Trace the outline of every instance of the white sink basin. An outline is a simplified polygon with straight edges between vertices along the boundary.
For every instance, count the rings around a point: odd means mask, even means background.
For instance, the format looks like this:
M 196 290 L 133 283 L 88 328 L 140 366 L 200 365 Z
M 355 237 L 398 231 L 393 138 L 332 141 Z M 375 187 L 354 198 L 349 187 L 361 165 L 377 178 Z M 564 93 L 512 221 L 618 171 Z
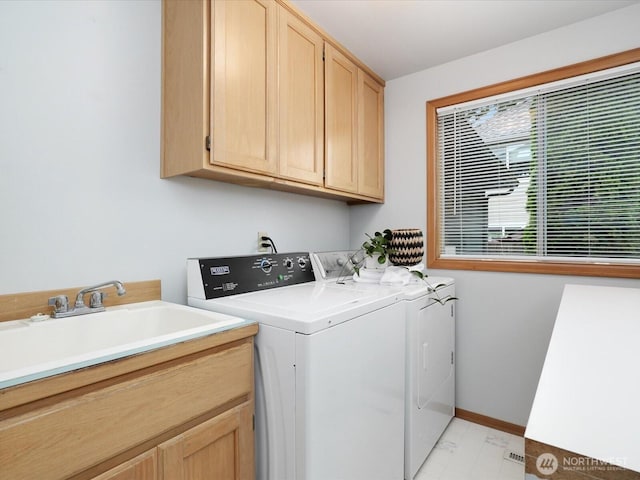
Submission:
M 217 332 L 240 325 L 252 323 L 239 318 L 162 301 L 150 301 L 109 308 L 104 312 L 57 319 L 52 318 L 35 322 L 27 319 L 0 323 L 0 388 L 3 388 L 146 351 Z

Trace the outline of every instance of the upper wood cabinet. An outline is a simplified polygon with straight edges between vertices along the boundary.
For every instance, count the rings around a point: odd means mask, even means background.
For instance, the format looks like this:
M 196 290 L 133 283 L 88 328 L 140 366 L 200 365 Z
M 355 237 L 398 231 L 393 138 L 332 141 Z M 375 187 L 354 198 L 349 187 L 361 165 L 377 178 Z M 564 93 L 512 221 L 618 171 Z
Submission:
M 363 70 L 358 69 L 358 122 L 357 126 L 358 144 L 358 193 L 380 199 L 384 199 L 384 90 L 382 86 Z
M 205 140 L 210 134 L 210 40 L 210 4 L 206 1 L 177 1 L 165 0 L 163 4 L 163 38 L 161 148 L 161 177 L 169 177 L 182 174 L 195 174 L 205 172 L 209 164 L 209 153 Z
M 163 3 L 163 53 L 162 176 L 167 177 L 182 174 L 201 176 L 214 176 L 215 166 L 230 167 L 246 171 L 272 174 L 276 172 L 276 125 L 274 115 L 276 111 L 276 4 L 269 0 L 225 1 L 188 1 L 168 0 Z
M 254 172 L 275 173 L 277 169 L 276 158 L 276 125 L 275 121 L 276 103 L 276 32 L 277 12 L 275 2 L 262 0 L 247 0 L 243 1 L 213 1 L 212 70 L 213 84 L 211 110 L 212 114 L 211 163 L 225 166 L 242 168 Z
M 285 8 L 279 8 L 278 43 L 278 70 L 279 86 L 278 90 L 279 108 L 279 173 L 281 177 L 310 183 L 316 185 L 323 185 L 324 149 L 324 114 L 323 39 L 315 31 Z
M 382 200 L 384 196 L 384 129 L 383 125 L 384 109 L 383 87 L 344 55 L 327 43 L 325 51 L 326 121 L 326 187 L 351 192 Z
M 384 82 L 353 57 L 285 0 L 163 0 L 162 178 L 188 175 L 356 202 L 383 202 L 383 162 L 382 129 L 382 106 Z
M 326 96 L 325 100 L 326 116 L 325 124 L 326 128 L 326 187 L 356 193 L 358 189 L 357 134 L 358 113 L 357 106 L 358 67 L 346 57 L 328 43 L 325 48 L 325 76 Z

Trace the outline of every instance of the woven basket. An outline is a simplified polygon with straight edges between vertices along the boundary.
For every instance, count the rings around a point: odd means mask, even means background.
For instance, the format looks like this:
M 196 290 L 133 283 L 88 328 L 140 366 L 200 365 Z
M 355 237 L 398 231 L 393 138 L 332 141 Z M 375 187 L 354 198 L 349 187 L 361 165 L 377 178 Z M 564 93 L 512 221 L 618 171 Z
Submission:
M 423 234 L 420 229 L 398 229 L 392 231 L 392 238 L 390 242 L 390 248 L 395 252 L 389 254 L 389 259 L 392 264 L 400 266 L 412 266 L 421 262 L 424 255 L 424 243 Z

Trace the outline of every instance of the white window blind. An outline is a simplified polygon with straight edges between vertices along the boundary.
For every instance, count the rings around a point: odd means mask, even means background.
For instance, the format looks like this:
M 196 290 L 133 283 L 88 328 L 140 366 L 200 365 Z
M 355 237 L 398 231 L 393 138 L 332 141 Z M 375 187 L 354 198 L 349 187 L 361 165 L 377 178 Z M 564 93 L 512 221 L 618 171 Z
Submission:
M 640 70 L 634 65 L 491 98 L 437 109 L 439 185 L 440 257 L 445 258 L 491 258 L 556 259 L 564 261 L 640 262 Z

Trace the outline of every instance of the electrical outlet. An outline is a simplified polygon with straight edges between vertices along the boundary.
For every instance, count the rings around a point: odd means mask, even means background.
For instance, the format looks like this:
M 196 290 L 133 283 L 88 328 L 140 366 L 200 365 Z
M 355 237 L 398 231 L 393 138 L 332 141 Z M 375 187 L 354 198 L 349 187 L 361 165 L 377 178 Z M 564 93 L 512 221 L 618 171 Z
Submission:
M 265 237 L 269 236 L 267 232 L 263 232 L 259 231 L 258 234 L 258 252 L 266 252 L 270 249 L 267 247 L 263 247 L 262 245 L 263 241 L 262 239 L 263 235 Z

